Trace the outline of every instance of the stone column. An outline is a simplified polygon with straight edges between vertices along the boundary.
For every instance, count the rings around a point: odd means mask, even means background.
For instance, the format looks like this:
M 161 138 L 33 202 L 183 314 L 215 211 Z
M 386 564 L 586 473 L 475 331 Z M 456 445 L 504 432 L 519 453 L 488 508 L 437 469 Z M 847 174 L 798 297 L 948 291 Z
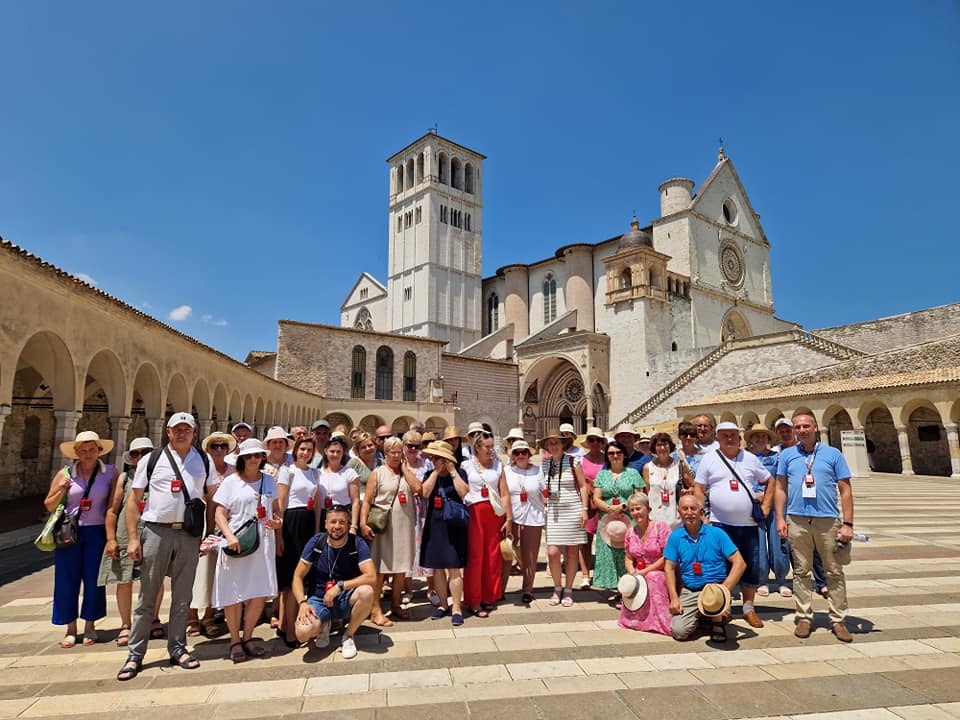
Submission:
M 165 419 L 162 417 L 158 418 L 147 418 L 148 434 L 155 448 L 160 448 L 163 443 L 163 439 L 165 423 Z
M 113 462 L 118 466 L 122 464 L 122 456 L 126 449 L 128 444 L 128 432 L 132 421 L 132 417 L 122 416 L 110 416 L 110 421 L 115 445 L 113 455 Z
M 946 426 L 947 435 L 952 471 L 951 478 L 960 478 L 960 426 L 956 425 Z
M 202 441 L 206 437 L 211 434 L 212 430 L 213 423 L 212 419 L 202 419 L 198 421 L 198 430 L 199 440 Z
M 902 466 L 902 475 L 914 475 L 911 458 L 910 451 L 908 431 L 907 427 L 898 426 L 897 429 Z
M 7 416 L 11 414 L 12 409 L 10 405 L 0 405 L 0 444 L 2 444 L 3 434 L 3 430 L 5 422 Z
M 55 445 L 54 456 L 57 460 L 58 465 L 55 465 L 55 471 L 72 462 L 72 459 L 66 457 L 60 453 L 59 448 L 60 443 L 74 441 L 77 434 L 77 424 L 82 415 L 80 411 L 54 410 L 55 426 Z

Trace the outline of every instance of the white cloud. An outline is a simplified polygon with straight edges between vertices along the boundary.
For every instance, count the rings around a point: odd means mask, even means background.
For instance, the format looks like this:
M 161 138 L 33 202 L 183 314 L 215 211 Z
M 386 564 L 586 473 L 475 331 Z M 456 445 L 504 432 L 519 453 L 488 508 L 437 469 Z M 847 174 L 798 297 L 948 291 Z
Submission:
M 225 319 L 219 319 L 214 321 L 214 325 L 215 325 L 219 327 L 225 327 L 229 324 L 228 323 Z
M 83 282 L 95 287 L 99 284 L 97 282 L 93 277 L 88 274 L 84 273 L 77 273 L 76 278 Z
M 171 320 L 177 322 L 185 320 L 191 316 L 193 311 L 192 307 L 188 305 L 182 305 L 175 308 L 169 312 L 168 317 Z
M 212 324 L 218 327 L 224 327 L 228 325 L 228 322 L 224 319 L 216 319 L 213 315 L 209 314 L 204 314 L 200 316 L 200 320 L 205 323 Z
M 213 321 L 213 316 L 209 314 L 204 314 L 200 316 L 200 318 L 202 322 L 208 323 Z
M 139 306 L 144 310 L 149 310 L 153 309 L 153 305 L 148 302 L 144 302 Z

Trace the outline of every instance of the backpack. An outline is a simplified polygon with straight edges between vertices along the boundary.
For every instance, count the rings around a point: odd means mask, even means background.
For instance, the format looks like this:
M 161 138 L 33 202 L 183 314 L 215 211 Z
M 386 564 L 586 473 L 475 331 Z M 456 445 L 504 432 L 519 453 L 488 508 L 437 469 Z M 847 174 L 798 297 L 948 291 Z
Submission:
M 147 480 L 149 484 L 160 456 L 164 452 L 164 447 L 153 449 L 148 459 L 147 466 Z M 206 452 L 198 450 L 202 460 L 205 469 L 204 482 L 204 487 L 206 490 L 206 479 L 209 474 L 210 464 L 210 459 Z

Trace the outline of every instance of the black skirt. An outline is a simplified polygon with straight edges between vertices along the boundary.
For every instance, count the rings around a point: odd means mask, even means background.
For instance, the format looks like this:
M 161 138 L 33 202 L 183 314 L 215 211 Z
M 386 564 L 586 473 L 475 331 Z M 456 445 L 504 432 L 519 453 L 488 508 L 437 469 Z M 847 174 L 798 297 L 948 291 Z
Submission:
M 283 519 L 282 534 L 284 549 L 282 556 L 277 558 L 276 562 L 278 590 L 290 590 L 294 572 L 306 543 L 316 534 L 315 529 L 316 516 L 313 510 L 309 510 L 305 507 L 286 509 Z
M 447 502 L 463 503 L 454 487 L 451 476 L 439 477 L 427 504 L 427 511 L 421 543 L 420 566 L 429 569 L 465 568 L 467 557 L 467 526 L 450 526 L 443 518 L 442 509 L 435 508 L 435 498 L 440 497 L 439 490 L 440 485 L 446 488 Z

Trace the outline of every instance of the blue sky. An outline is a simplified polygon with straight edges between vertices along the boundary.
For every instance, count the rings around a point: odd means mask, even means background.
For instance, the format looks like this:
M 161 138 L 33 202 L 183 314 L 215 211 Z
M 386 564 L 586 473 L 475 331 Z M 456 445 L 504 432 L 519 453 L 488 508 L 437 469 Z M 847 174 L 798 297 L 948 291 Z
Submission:
M 658 184 L 670 176 L 704 179 L 715 163 L 718 137 L 722 136 L 772 245 L 773 281 L 778 316 L 817 328 L 958 301 L 957 168 L 960 164 L 960 2 L 656 3 L 484 2 L 470 6 L 416 2 L 5 3 L 0 6 L 0 235 L 240 360 L 251 349 L 274 349 L 277 318 L 338 324 L 339 305 L 362 270 L 386 279 L 388 157 L 437 123 L 441 134 L 485 154 L 484 273 L 510 262 L 537 260 L 564 243 L 598 241 L 625 231 L 634 210 L 645 225 L 659 213 Z

